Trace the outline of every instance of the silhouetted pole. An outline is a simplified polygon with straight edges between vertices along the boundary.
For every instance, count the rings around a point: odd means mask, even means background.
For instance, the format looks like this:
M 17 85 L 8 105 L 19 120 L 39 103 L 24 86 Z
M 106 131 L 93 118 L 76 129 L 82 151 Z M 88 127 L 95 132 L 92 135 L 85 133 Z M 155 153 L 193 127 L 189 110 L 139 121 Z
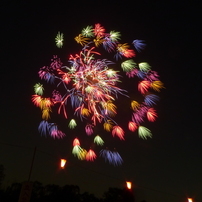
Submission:
M 32 158 L 30 170 L 28 180 L 27 182 L 23 182 L 21 189 L 21 190 L 18 202 L 30 202 L 31 195 L 32 191 L 33 183 L 30 182 L 30 179 L 32 171 L 34 161 L 36 152 L 36 147 L 35 145 L 33 156 Z
M 30 169 L 28 180 L 29 183 L 30 179 L 32 171 L 34 161 L 36 152 L 36 146 L 35 146 L 33 155 Z

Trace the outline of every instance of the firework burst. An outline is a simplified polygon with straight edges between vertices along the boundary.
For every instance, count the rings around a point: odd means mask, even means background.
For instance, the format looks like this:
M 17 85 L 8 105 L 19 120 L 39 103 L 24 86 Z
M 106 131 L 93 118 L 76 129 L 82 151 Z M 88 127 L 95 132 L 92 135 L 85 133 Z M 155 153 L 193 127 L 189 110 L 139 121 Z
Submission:
M 68 121 L 67 126 L 72 130 L 78 127 L 78 118 L 83 122 L 82 126 L 87 138 L 93 139 L 91 145 L 99 147 L 107 144 L 103 137 L 99 135 L 95 135 L 95 130 L 98 125 L 103 125 L 105 133 L 111 133 L 111 136 L 123 140 L 127 139 L 127 134 L 122 123 L 118 124 L 115 120 L 117 115 L 117 102 L 121 102 L 122 98 L 130 99 L 131 105 L 122 107 L 131 109 L 131 120 L 128 120 L 128 129 L 132 132 L 137 133 L 139 137 L 144 139 L 151 138 L 152 134 L 150 130 L 142 125 L 146 121 L 154 122 L 157 117 L 157 113 L 154 107 L 157 103 L 159 98 L 156 94 L 164 87 L 157 73 L 151 70 L 151 66 L 147 62 L 137 63 L 135 62 L 136 51 L 141 52 L 145 46 L 144 40 L 135 40 L 131 43 L 124 43 L 120 42 L 121 38 L 120 32 L 113 31 L 107 32 L 102 25 L 98 23 L 94 26 L 87 26 L 75 37 L 75 41 L 83 47 L 79 53 L 69 55 L 68 63 L 65 67 L 57 56 L 54 56 L 49 66 L 42 67 L 39 71 L 39 78 L 54 86 L 51 96 L 47 97 L 44 96 L 45 89 L 41 83 L 37 83 L 34 87 L 35 94 L 32 97 L 33 103 L 42 110 L 42 120 L 38 127 L 39 131 L 42 135 L 49 136 L 53 138 L 63 138 L 66 134 L 58 129 L 57 123 L 50 123 L 52 109 L 55 108 L 59 115 L 64 116 Z M 89 148 L 85 149 L 81 147 L 79 139 L 75 138 L 73 142 L 73 147 L 72 152 L 74 156 L 81 160 L 94 161 L 98 156 L 102 157 L 108 162 L 114 165 L 120 165 L 123 161 L 120 155 L 117 151 L 111 151 L 107 149 L 102 149 L 99 155 L 96 154 L 96 150 Z M 138 102 L 130 97 L 126 89 L 121 88 L 119 84 L 120 82 L 124 83 L 124 76 L 132 81 L 137 77 L 138 83 L 137 89 L 142 97 L 142 102 Z M 63 42 L 63 35 L 59 31 L 56 40 L 56 45 L 61 49 Z M 100 50 L 106 51 L 116 61 L 101 58 Z

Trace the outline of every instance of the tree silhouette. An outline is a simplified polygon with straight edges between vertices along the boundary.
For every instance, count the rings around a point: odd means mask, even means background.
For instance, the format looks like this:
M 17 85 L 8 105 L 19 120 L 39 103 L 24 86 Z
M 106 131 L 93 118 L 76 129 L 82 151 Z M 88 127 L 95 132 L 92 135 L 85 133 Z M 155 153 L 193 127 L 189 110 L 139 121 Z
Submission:
M 134 198 L 132 192 L 130 190 L 126 189 L 112 188 L 108 188 L 110 189 L 106 192 L 105 192 L 103 196 L 104 196 L 104 202 L 134 202 Z
M 80 194 L 80 190 L 79 186 L 75 185 L 65 185 L 61 187 L 61 186 L 53 184 L 49 184 L 44 186 L 41 182 L 35 181 L 33 184 L 32 192 L 30 202 L 66 202 L 64 201 L 73 202 L 134 202 L 134 200 L 133 193 L 129 190 L 125 188 L 124 189 L 116 188 L 110 188 L 104 193 L 102 198 L 98 198 L 96 197 L 92 194 L 87 192 L 81 193 Z M 0 195 L 0 201 L 3 202 L 14 202 L 18 201 L 20 195 L 22 184 L 23 183 L 13 183 L 4 190 L 1 190 Z M 145 202 L 147 201 L 143 201 L 141 202 Z
M 40 199 L 43 199 L 45 194 L 45 191 L 43 186 L 41 182 L 35 181 L 33 184 L 32 192 L 30 202 L 40 201 Z
M 80 200 L 83 202 L 99 202 L 102 200 L 97 198 L 92 194 L 87 193 L 89 192 L 84 192 L 84 193 L 80 195 Z
M 64 199 L 69 201 L 69 202 L 73 201 L 71 202 L 79 202 L 80 200 L 80 188 L 76 185 L 66 185 L 62 187 L 61 192 L 61 197 Z
M 3 202 L 4 201 L 14 202 L 18 201 L 22 185 L 22 183 L 14 183 L 12 184 L 6 188 L 5 192 L 4 197 L 1 201 Z

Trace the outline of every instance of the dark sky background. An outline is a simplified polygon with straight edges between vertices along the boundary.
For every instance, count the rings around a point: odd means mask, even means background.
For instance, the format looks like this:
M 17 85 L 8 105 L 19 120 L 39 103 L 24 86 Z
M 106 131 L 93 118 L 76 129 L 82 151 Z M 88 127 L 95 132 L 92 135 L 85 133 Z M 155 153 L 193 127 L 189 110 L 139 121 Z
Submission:
M 4 182 L 4 186 L 17 182 L 27 181 L 35 145 L 37 148 L 31 177 L 32 181 L 38 180 L 44 184 L 52 183 L 61 185 L 70 184 L 78 185 L 82 192 L 87 191 L 100 197 L 110 187 L 125 187 L 125 180 L 133 181 L 133 189 L 137 202 L 144 199 L 151 202 L 163 201 L 168 202 L 186 201 L 186 197 L 192 197 L 197 201 L 202 201 L 202 175 L 201 168 L 202 164 L 201 133 L 201 68 L 199 46 L 201 42 L 201 21 L 199 1 L 143 1 L 88 1 L 81 3 L 77 1 L 69 3 L 68 1 L 50 1 L 38 3 L 7 1 L 1 1 L 0 5 L 1 25 L 1 64 L 0 71 L 1 75 L 0 84 L 1 93 L 0 108 L 1 125 L 0 130 L 0 164 L 4 164 L 6 176 Z M 31 103 L 31 97 L 33 93 L 33 85 L 40 81 L 37 74 L 40 67 L 47 65 L 54 54 L 67 58 L 70 53 L 77 53 L 81 47 L 74 41 L 74 37 L 80 33 L 82 29 L 88 25 L 93 25 L 100 22 L 109 31 L 113 30 L 120 31 L 126 43 L 136 39 L 144 39 L 148 45 L 144 53 L 140 56 L 151 65 L 153 70 L 158 71 L 166 87 L 160 94 L 161 100 L 157 107 L 159 117 L 157 121 L 149 127 L 152 131 L 154 137 L 146 141 L 138 138 L 137 135 L 126 135 L 126 141 L 118 141 L 114 140 L 124 160 L 123 166 L 117 167 L 112 166 L 99 159 L 94 162 L 95 163 L 79 161 L 71 155 L 71 140 L 75 135 L 69 134 L 62 140 L 54 140 L 50 138 L 41 137 L 37 130 L 38 125 L 41 120 L 40 110 Z M 54 39 L 59 30 L 65 34 L 65 44 L 62 50 L 56 49 Z M 60 157 L 66 157 L 68 161 L 66 170 L 59 170 L 58 165 Z

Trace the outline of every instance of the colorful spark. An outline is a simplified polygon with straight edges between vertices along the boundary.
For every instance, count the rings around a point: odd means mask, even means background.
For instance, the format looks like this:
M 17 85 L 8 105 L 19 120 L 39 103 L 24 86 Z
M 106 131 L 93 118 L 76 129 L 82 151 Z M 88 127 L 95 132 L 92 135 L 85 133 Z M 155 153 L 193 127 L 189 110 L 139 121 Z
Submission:
M 58 33 L 55 39 L 56 45 L 58 48 L 62 48 L 64 39 L 63 38 L 63 33 L 58 32 Z
M 94 142 L 95 143 L 98 145 L 103 146 L 104 142 L 100 136 L 98 134 L 96 137 L 95 135 Z
M 121 165 L 123 161 L 123 160 L 120 155 L 115 149 L 115 151 L 111 151 L 107 149 L 104 149 L 100 151 L 100 156 L 104 158 L 106 162 L 107 162 L 115 166 Z
M 149 122 L 154 122 L 158 116 L 155 107 L 159 100 L 158 93 L 164 88 L 164 84 L 160 81 L 157 72 L 151 70 L 151 66 L 145 61 L 137 63 L 135 58 L 146 46 L 145 41 L 137 39 L 129 43 L 121 42 L 121 36 L 120 32 L 114 31 L 106 32 L 106 29 L 98 23 L 93 26 L 87 26 L 74 38 L 76 42 L 82 46 L 81 51 L 76 54 L 70 54 L 66 65 L 65 66 L 55 54 L 49 66 L 44 66 L 38 71 L 39 78 L 51 86 L 47 92 L 44 84 L 38 83 L 34 85 L 34 95 L 32 95 L 32 100 L 33 104 L 41 109 L 42 113 L 42 120 L 38 128 L 41 135 L 47 136 L 60 139 L 65 137 L 65 133 L 60 130 L 58 124 L 48 121 L 55 118 L 55 111 L 58 116 L 67 119 L 66 126 L 71 129 L 68 135 L 75 134 L 72 131 L 79 128 L 80 132 L 79 136 L 85 133 L 84 137 L 86 137 L 85 146 L 87 142 L 89 146 L 86 150 L 82 147 L 78 138 L 74 138 L 73 143 L 72 154 L 80 160 L 94 161 L 101 157 L 107 162 L 116 166 L 121 165 L 123 161 L 119 153 L 115 150 L 101 149 L 100 153 L 96 150 L 107 144 L 105 133 L 112 133 L 108 138 L 117 138 L 123 141 L 127 139 L 127 130 L 143 139 L 151 138 L 153 133 L 143 124 Z M 63 33 L 58 32 L 55 39 L 57 48 L 62 48 L 63 44 Z M 102 59 L 101 50 L 106 51 L 110 59 Z M 122 100 L 128 100 L 121 107 L 118 107 Z M 132 84 L 124 89 L 126 81 Z M 127 116 L 121 114 L 126 112 L 130 115 L 127 121 Z M 128 122 L 128 129 L 123 123 Z M 64 132 L 69 129 L 63 128 Z M 100 129 L 102 125 L 104 130 Z M 137 87 L 133 86 L 138 83 Z M 135 98 L 137 93 L 137 101 Z M 117 117 L 121 116 L 121 120 Z M 52 92 L 49 90 L 53 88 Z M 44 96 L 50 94 L 49 96 Z

